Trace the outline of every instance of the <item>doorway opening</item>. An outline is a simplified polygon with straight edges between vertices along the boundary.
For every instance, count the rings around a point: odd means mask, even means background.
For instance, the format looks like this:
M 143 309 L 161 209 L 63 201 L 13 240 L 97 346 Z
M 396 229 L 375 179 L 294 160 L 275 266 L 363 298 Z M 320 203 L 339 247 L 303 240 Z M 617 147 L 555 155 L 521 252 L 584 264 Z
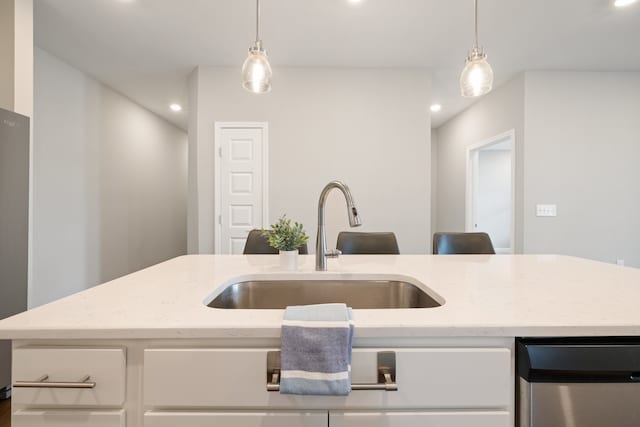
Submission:
M 467 148 L 466 189 L 466 232 L 488 232 L 497 253 L 514 253 L 515 221 L 515 131 L 511 130 L 473 145 Z
M 241 122 L 227 123 L 215 122 L 215 183 L 214 187 L 215 195 L 215 239 L 215 254 L 242 254 L 249 230 L 262 228 L 268 225 L 268 123 Z

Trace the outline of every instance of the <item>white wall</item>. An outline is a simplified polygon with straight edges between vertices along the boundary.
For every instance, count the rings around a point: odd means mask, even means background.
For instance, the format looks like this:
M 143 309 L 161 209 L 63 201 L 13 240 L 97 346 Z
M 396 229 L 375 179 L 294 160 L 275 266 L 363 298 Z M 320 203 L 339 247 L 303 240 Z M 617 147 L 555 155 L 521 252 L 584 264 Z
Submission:
M 195 173 L 195 180 L 190 181 L 190 199 L 198 212 L 190 214 L 190 220 L 197 221 L 197 227 L 190 227 L 190 241 L 198 241 L 197 252 L 212 253 L 214 246 L 214 151 L 214 121 L 265 121 L 269 123 L 270 158 L 270 222 L 274 221 L 284 213 L 302 222 L 312 237 L 310 247 L 314 247 L 318 197 L 324 185 L 333 179 L 342 179 L 349 185 L 364 223 L 360 230 L 396 231 L 402 253 L 426 253 L 430 242 L 430 81 L 428 72 L 421 70 L 336 69 L 330 68 L 274 68 L 274 87 L 271 93 L 259 96 L 247 93 L 240 87 L 240 71 L 236 68 L 199 67 L 191 77 L 191 87 L 197 86 L 197 100 L 190 100 L 190 113 L 198 116 L 189 123 L 190 149 L 198 153 L 191 158 L 190 171 Z M 348 229 L 346 207 L 338 192 L 330 198 L 327 211 L 328 245 L 334 247 L 338 229 Z
M 188 112 L 189 110 L 188 124 L 189 145 L 188 154 L 188 192 L 187 219 L 188 227 L 187 231 L 188 241 L 188 254 L 199 254 L 199 211 L 198 188 L 198 146 L 197 142 L 199 137 L 198 130 L 198 89 L 199 83 L 197 70 L 191 74 L 188 84 L 189 103 Z
M 431 216 L 431 234 L 437 230 L 438 224 L 437 214 L 438 186 L 438 154 L 437 131 L 434 129 L 431 130 L 431 194 L 431 208 L 430 212 Z M 429 245 L 429 253 L 432 253 L 432 245 Z
M 187 155 L 187 139 L 184 132 L 43 50 L 36 49 L 34 134 L 33 255 L 30 306 L 36 306 L 176 256 L 186 253 Z
M 438 176 L 437 207 L 438 230 L 464 230 L 464 179 L 465 145 L 510 128 L 516 128 L 517 170 L 516 227 L 516 252 L 565 254 L 609 262 L 623 259 L 628 266 L 640 267 L 640 171 L 637 165 L 640 151 L 640 72 L 577 72 L 537 71 L 526 73 L 496 90 L 470 108 L 437 129 Z M 558 217 L 535 217 L 535 204 L 557 204 Z
M 516 168 L 516 216 L 515 253 L 522 253 L 524 223 L 523 200 L 524 178 L 523 169 L 524 125 L 524 76 L 520 75 L 487 95 L 467 109 L 442 125 L 437 130 L 437 198 L 435 203 L 437 208 L 437 231 L 465 231 L 465 211 L 466 161 L 468 147 L 513 129 L 515 130 Z
M 640 130 L 640 72 L 528 72 L 526 76 L 525 189 L 525 251 L 529 253 L 562 253 L 610 262 L 623 258 L 627 265 L 640 267 Z M 557 203 L 558 216 L 554 218 L 540 218 L 535 216 L 536 203 Z

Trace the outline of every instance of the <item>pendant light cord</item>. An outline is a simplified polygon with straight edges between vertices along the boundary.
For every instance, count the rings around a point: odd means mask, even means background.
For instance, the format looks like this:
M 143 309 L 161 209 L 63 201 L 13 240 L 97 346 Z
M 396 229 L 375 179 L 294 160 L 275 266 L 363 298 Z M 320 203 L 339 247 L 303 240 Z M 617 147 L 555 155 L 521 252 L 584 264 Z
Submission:
M 260 0 L 256 0 L 256 42 L 257 44 L 260 40 L 259 34 L 260 26 Z
M 474 0 L 474 7 L 475 27 L 475 48 L 479 48 L 478 41 L 478 0 Z

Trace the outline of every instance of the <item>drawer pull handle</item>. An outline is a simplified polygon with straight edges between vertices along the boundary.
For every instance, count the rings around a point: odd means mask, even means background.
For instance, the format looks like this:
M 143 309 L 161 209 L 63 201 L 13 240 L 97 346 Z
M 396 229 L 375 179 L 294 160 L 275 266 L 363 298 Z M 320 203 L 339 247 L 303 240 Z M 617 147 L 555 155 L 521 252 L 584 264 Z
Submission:
M 49 377 L 48 375 L 44 375 L 35 381 L 16 381 L 13 385 L 13 387 L 18 388 L 22 387 L 25 388 L 60 388 L 83 389 L 92 389 L 96 387 L 96 382 L 88 381 L 91 379 L 89 375 L 86 375 L 77 382 L 61 382 L 47 381 Z
M 378 371 L 378 382 L 369 384 L 351 384 L 351 390 L 371 390 L 394 391 L 398 391 L 398 386 L 396 382 L 396 367 L 395 352 L 390 352 L 386 351 L 377 353 Z M 278 392 L 280 389 L 280 351 L 269 351 L 267 354 L 267 391 L 272 392 Z

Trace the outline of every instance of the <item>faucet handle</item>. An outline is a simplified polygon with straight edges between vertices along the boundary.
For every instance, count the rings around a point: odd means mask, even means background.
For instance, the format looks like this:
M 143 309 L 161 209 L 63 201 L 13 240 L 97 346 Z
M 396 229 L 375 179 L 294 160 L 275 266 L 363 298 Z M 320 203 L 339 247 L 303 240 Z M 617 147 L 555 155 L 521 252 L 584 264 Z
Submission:
M 342 253 L 340 250 L 336 249 L 326 253 L 326 257 L 329 258 L 338 258 Z

